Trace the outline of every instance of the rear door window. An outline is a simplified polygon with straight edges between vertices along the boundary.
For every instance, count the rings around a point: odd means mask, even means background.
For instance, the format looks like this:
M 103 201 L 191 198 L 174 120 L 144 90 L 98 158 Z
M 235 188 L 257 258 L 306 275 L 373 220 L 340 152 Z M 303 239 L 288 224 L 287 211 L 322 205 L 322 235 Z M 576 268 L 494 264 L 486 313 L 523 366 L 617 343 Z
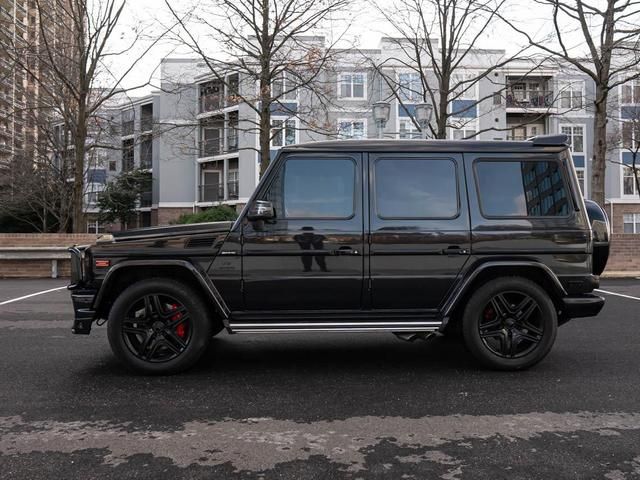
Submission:
M 516 161 L 480 160 L 475 163 L 475 174 L 482 214 L 486 217 L 561 217 L 568 216 L 570 211 L 570 203 L 567 186 L 559 163 L 554 161 Z
M 375 161 L 375 205 L 377 216 L 382 219 L 443 219 L 452 218 L 458 215 L 459 209 L 456 166 L 451 159 L 392 158 Z

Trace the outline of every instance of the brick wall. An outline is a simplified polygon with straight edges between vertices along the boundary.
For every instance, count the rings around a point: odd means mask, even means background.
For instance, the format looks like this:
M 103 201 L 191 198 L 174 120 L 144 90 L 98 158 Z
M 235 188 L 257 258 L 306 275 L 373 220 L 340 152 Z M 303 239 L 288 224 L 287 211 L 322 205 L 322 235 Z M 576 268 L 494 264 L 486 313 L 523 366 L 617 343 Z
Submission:
M 605 273 L 616 272 L 640 272 L 640 234 L 627 234 L 613 233 L 612 238 L 610 255 Z
M 97 237 L 96 235 L 80 234 L 0 234 L 0 252 L 7 247 L 67 247 L 75 244 L 82 245 L 94 243 Z M 18 260 L 4 259 L 0 258 L 0 278 L 46 278 L 51 277 L 52 267 L 50 260 L 30 260 L 22 259 Z M 70 277 L 70 260 L 57 260 L 58 277 Z

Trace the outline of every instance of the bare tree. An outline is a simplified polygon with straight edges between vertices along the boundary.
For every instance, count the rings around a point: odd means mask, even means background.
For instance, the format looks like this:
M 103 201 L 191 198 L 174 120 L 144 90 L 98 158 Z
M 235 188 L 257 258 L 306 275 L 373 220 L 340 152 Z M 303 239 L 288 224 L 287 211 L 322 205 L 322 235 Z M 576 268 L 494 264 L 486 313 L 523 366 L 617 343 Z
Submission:
M 446 138 L 448 127 L 460 127 L 460 118 L 468 117 L 469 111 L 476 109 L 478 104 L 497 95 L 501 95 L 504 85 L 499 86 L 481 99 L 475 93 L 478 83 L 484 79 L 492 81 L 490 74 L 502 68 L 523 52 L 523 49 L 511 55 L 506 55 L 504 51 L 478 49 L 478 42 L 490 32 L 499 12 L 507 0 L 392 0 L 378 3 L 377 9 L 383 17 L 396 31 L 398 38 L 386 39 L 394 44 L 395 54 L 378 61 L 372 61 L 374 67 L 394 96 L 402 104 L 408 98 L 432 104 L 434 121 L 429 127 L 434 138 Z M 415 81 L 398 83 L 396 70 L 413 73 Z M 476 100 L 464 103 L 461 108 L 452 108 L 455 101 L 467 97 Z M 467 67 L 474 63 L 485 65 L 479 69 Z
M 95 131 L 104 127 L 101 111 L 117 96 L 123 93 L 123 83 L 142 58 L 163 38 L 166 30 L 149 39 L 143 37 L 142 29 L 134 30 L 131 37 L 124 46 L 117 46 L 126 0 L 34 0 L 37 8 L 38 33 L 31 42 L 12 43 L 9 54 L 15 66 L 35 80 L 39 91 L 38 103 L 34 108 L 37 112 L 40 126 L 43 131 L 41 153 L 35 161 L 36 168 L 41 170 L 52 166 L 51 161 L 55 158 L 57 169 L 67 175 L 65 181 L 72 179 L 70 202 L 72 231 L 81 232 L 84 228 L 85 175 L 100 144 Z M 62 137 L 54 138 L 52 124 L 60 127 L 64 133 Z M 146 80 L 128 88 L 132 90 L 148 85 Z M 60 229 L 68 229 L 68 224 L 61 219 Z M 72 161 L 60 167 L 59 158 Z M 117 69 L 110 68 L 117 57 L 119 63 Z
M 640 40 L 640 2 L 636 0 L 605 0 L 599 1 L 569 0 L 535 0 L 536 5 L 549 8 L 552 32 L 542 38 L 535 38 L 526 26 L 521 27 L 513 21 L 500 15 L 514 30 L 526 38 L 529 44 L 551 55 L 590 77 L 595 85 L 595 95 L 592 101 L 595 120 L 591 174 L 591 198 L 603 206 L 605 199 L 605 171 L 607 150 L 607 106 L 610 92 L 622 84 L 640 76 L 638 69 L 640 62 L 638 51 Z M 586 51 L 574 47 L 576 34 L 579 44 L 586 46 Z
M 324 37 L 314 38 L 311 34 L 327 22 L 348 9 L 353 0 L 215 0 L 201 1 L 187 13 L 178 13 L 168 0 L 164 1 L 174 18 L 181 26 L 180 39 L 202 58 L 212 76 L 232 92 L 235 100 L 243 102 L 255 112 L 257 120 L 253 129 L 258 133 L 261 174 L 269 164 L 272 129 L 271 115 L 274 109 L 304 121 L 309 116 L 300 111 L 291 111 L 287 105 L 287 97 L 301 88 L 313 93 L 319 105 L 329 98 L 322 86 L 322 75 L 331 61 L 335 51 L 334 46 L 342 37 L 338 35 L 326 45 Z M 206 37 L 211 44 L 219 47 L 215 56 L 210 55 L 203 36 L 199 37 L 194 33 L 194 26 L 209 33 Z M 229 72 L 237 72 L 245 86 L 229 82 Z M 318 126 L 309 122 L 308 127 L 314 128 Z

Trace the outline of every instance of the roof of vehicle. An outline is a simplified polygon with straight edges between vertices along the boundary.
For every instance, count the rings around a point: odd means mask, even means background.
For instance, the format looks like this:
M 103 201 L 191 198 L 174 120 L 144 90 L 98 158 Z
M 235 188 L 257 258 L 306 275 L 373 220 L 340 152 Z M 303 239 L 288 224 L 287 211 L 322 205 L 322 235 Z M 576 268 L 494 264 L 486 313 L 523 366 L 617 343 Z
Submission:
M 528 152 L 546 152 L 553 153 L 568 149 L 568 135 L 559 135 L 545 135 L 534 137 L 526 141 L 484 141 L 462 140 L 404 140 L 386 139 L 364 140 L 343 140 L 321 141 L 292 145 L 283 148 L 282 152 L 324 151 L 328 152 L 361 151 L 390 152 L 467 152 L 487 152 L 496 153 L 507 152 L 511 153 Z

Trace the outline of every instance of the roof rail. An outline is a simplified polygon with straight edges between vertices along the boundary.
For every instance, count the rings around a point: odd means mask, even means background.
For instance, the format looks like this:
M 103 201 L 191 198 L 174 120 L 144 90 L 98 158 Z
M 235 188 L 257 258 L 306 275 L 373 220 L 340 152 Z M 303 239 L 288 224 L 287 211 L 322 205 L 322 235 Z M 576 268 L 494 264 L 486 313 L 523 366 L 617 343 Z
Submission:
M 551 135 L 541 135 L 530 138 L 529 141 L 532 141 L 534 146 L 554 146 L 569 145 L 569 139 L 568 135 L 564 134 L 553 134 Z

